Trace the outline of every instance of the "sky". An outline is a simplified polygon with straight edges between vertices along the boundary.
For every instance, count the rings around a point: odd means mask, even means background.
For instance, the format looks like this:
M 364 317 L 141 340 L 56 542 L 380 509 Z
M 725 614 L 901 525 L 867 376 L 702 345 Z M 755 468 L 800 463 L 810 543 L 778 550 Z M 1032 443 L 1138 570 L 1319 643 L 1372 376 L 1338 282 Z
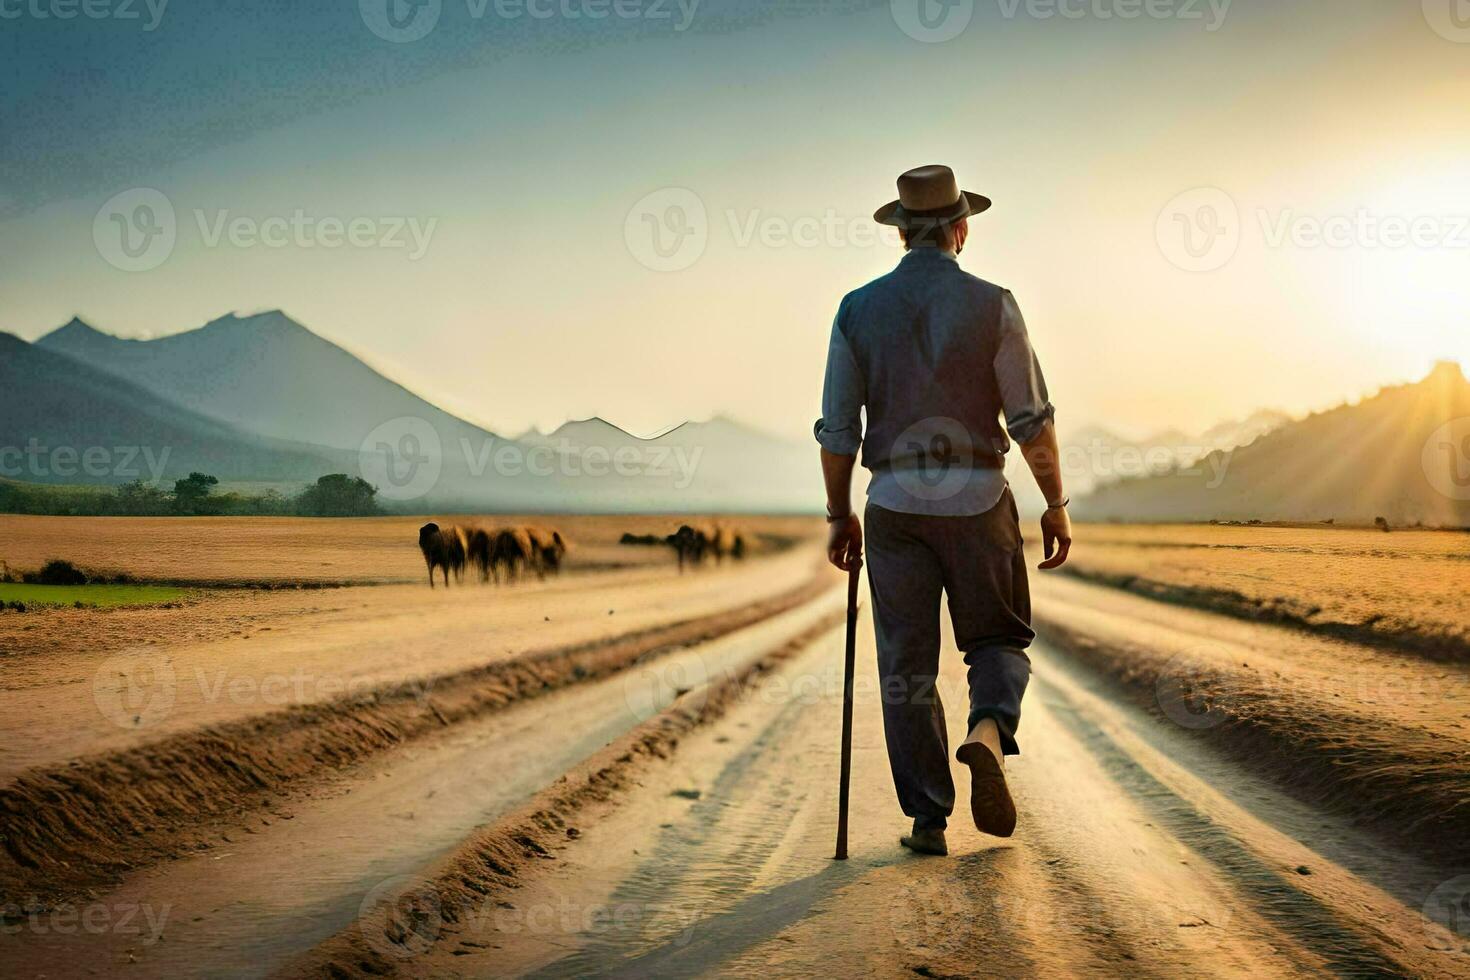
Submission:
M 333 0 L 324 3 L 94 0 L 84 15 L 64 0 L 0 0 L 0 328 L 31 340 L 76 316 L 119 336 L 156 336 L 194 328 L 225 313 L 280 309 L 447 409 L 507 434 L 597 414 L 640 434 L 720 412 L 792 438 L 810 438 L 832 316 L 843 294 L 894 266 L 902 249 L 870 220 L 905 168 L 943 162 L 996 206 L 973 220 L 962 266 L 1015 292 L 1025 314 L 1064 429 L 1100 425 L 1138 436 L 1169 427 L 1195 431 L 1266 406 L 1305 414 L 1426 373 L 1438 358 L 1470 363 L 1470 15 L 1462 0 L 908 0 L 788 4 L 674 0 Z

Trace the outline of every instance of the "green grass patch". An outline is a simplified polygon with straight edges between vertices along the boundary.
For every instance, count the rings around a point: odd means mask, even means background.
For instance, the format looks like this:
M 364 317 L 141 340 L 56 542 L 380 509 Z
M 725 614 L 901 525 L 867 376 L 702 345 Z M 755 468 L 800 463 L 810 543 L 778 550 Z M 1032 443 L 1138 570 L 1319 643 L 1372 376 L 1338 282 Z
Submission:
M 186 589 L 165 586 L 97 584 L 93 585 L 65 586 L 0 583 L 0 602 L 20 602 L 28 606 L 73 606 L 79 602 L 86 606 L 105 608 L 154 605 L 179 600 L 185 596 Z

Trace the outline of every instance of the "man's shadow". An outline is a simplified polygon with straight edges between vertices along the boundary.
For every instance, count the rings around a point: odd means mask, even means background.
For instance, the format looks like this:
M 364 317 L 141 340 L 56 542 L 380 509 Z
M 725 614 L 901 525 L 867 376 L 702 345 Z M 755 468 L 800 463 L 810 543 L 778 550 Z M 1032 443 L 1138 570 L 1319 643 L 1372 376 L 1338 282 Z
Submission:
M 896 847 L 892 856 L 844 861 L 831 861 L 820 872 L 748 895 L 731 908 L 696 921 L 658 946 L 600 969 L 599 976 L 632 978 L 697 976 L 709 972 L 734 955 L 757 946 L 811 915 L 820 902 L 875 870 L 899 865 L 922 864 L 966 883 L 966 889 L 979 891 L 996 871 L 995 863 L 1011 850 L 1007 847 L 987 848 L 952 858 L 924 857 L 901 851 Z M 576 959 L 574 955 L 547 965 L 534 975 L 555 978 Z

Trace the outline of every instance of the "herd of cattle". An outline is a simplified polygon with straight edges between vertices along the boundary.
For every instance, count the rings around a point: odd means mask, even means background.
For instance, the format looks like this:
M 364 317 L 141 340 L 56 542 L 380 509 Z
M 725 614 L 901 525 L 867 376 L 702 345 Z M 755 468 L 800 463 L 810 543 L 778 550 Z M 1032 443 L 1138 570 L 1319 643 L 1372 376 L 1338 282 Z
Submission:
M 477 571 L 481 582 L 513 581 L 526 572 L 533 572 L 540 578 L 559 572 L 568 547 L 559 531 L 533 526 L 512 526 L 489 529 L 473 525 L 446 525 L 427 523 L 419 529 L 419 546 L 426 563 L 430 587 L 434 588 L 436 571 L 441 572 L 444 585 L 449 586 L 451 573 L 461 583 L 467 567 Z M 668 546 L 675 551 L 681 573 L 687 565 L 698 566 L 710 557 L 720 564 L 725 558 L 744 559 L 748 547 L 743 533 L 720 522 L 694 525 L 683 524 L 672 535 L 622 535 L 622 544 Z
M 620 543 L 634 545 L 653 545 L 664 544 L 673 548 L 677 554 L 680 571 L 685 569 L 686 563 L 698 566 L 707 557 L 713 557 L 718 564 L 727 556 L 738 560 L 746 555 L 746 542 L 743 534 L 723 524 L 713 523 L 700 525 L 683 525 L 674 533 L 661 538 L 656 535 L 640 535 L 624 534 Z
M 503 573 L 507 581 L 514 581 L 522 572 L 533 571 L 541 578 L 559 571 L 568 546 L 558 531 L 529 526 L 516 526 L 494 529 L 454 525 L 443 527 L 435 523 L 428 523 L 419 530 L 419 544 L 428 568 L 429 582 L 432 589 L 436 569 L 441 570 L 447 588 L 451 571 L 459 582 L 467 566 L 472 566 L 478 571 L 481 583 L 493 579 L 498 584 Z

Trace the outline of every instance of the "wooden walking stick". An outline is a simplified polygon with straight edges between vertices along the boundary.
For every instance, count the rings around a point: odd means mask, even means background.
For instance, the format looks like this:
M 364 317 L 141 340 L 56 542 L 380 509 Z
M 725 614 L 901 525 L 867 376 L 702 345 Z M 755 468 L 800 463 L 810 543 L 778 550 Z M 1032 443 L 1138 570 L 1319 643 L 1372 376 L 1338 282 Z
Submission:
M 852 725 L 854 692 L 856 626 L 858 607 L 858 588 L 862 562 L 860 557 L 849 571 L 846 636 L 839 797 L 839 808 L 835 860 L 846 860 L 851 760 Z

